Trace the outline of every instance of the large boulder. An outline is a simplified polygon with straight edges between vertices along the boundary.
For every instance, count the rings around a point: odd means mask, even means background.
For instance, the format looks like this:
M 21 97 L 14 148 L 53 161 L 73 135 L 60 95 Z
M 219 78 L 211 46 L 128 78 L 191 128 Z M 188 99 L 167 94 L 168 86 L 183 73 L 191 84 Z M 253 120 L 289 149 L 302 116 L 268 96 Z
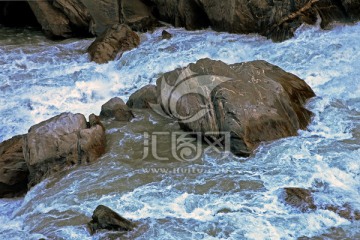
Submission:
M 104 230 L 117 231 L 129 231 L 133 230 L 136 226 L 135 224 L 119 215 L 114 211 L 107 207 L 103 205 L 99 205 L 94 211 L 92 216 L 92 220 L 88 223 L 88 227 L 90 231 L 91 235 L 92 234 L 96 233 L 96 231 L 106 229 Z
M 135 31 L 142 31 L 142 32 L 146 31 L 151 30 L 160 25 L 156 18 L 152 15 L 151 8 L 147 5 L 141 0 L 121 0 L 121 10 L 120 21 L 128 26 Z
M 94 35 L 98 36 L 102 35 L 105 31 L 115 24 L 120 23 L 120 5 L 118 0 L 80 0 L 85 6 L 89 12 L 93 20 L 93 24 L 90 26 L 90 30 Z
M 50 119 L 35 125 L 30 128 L 27 135 L 24 136 L 23 143 L 23 153 L 30 173 L 29 178 L 29 187 L 33 186 L 51 174 L 58 172 L 64 169 L 75 165 L 92 162 L 99 158 L 105 151 L 105 129 L 96 119 L 90 118 L 90 124 L 88 124 L 85 118 L 82 114 L 63 113 Z
M 156 86 L 154 85 L 147 85 L 133 93 L 129 98 L 126 104 L 127 106 L 131 108 L 138 109 L 150 108 L 152 104 L 156 104 L 157 102 L 157 93 Z
M 158 101 L 160 105 L 155 110 L 162 110 L 165 114 L 178 120 L 182 128 L 187 131 L 205 133 L 213 133 L 216 138 L 217 133 L 224 132 L 231 133 L 231 151 L 235 154 L 241 156 L 249 156 L 256 147 L 263 141 L 268 141 L 296 135 L 299 129 L 305 129 L 311 120 L 312 113 L 303 107 L 307 99 L 316 96 L 311 88 L 302 80 L 296 76 L 283 70 L 278 67 L 264 61 L 255 61 L 229 65 L 223 62 L 206 59 L 201 59 L 196 63 L 184 68 L 167 73 L 157 80 Z
M 72 36 L 72 31 L 70 26 L 70 22 L 66 15 L 60 10 L 55 7 L 48 1 L 41 1 L 37 0 L 37 1 L 28 0 L 29 5 L 38 21 L 42 27 L 44 32 L 48 37 L 55 38 L 67 38 Z
M 23 143 L 22 136 L 17 136 L 1 143 L 0 144 L 0 198 L 5 197 L 11 197 L 18 196 L 27 191 L 28 176 L 29 172 L 23 155 L 22 147 Z
M 106 63 L 109 61 L 114 60 L 117 54 L 130 50 L 138 46 L 140 42 L 139 36 L 134 32 L 126 25 L 122 24 L 115 24 L 100 36 L 89 46 L 88 51 L 90 55 L 92 61 L 99 63 Z
M 66 15 L 70 22 L 72 27 L 74 28 L 77 34 L 77 35 L 82 34 L 89 34 L 89 30 L 92 20 L 92 18 L 88 10 L 85 6 L 81 1 L 82 0 L 54 0 L 53 5 L 57 8 L 59 9 Z

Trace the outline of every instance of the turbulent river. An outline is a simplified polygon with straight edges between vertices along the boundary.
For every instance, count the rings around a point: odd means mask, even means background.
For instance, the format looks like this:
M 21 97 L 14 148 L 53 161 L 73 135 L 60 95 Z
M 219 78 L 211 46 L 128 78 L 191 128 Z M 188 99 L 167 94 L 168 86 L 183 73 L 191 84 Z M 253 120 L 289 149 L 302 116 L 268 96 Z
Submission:
M 46 180 L 35 187 L 24 198 L 0 200 L 0 239 L 115 239 L 120 236 L 113 233 L 101 233 L 91 236 L 85 227 L 97 205 L 102 204 L 110 207 L 125 217 L 134 220 L 138 225 L 137 230 L 119 237 L 131 239 L 296 239 L 303 236 L 336 239 L 360 239 L 360 222 L 351 222 L 327 210 L 302 213 L 284 204 L 281 200 L 281 187 L 311 188 L 319 191 L 314 194 L 316 204 L 329 203 L 340 205 L 348 202 L 355 210 L 360 208 L 360 24 L 350 25 L 337 25 L 329 32 L 316 27 L 302 26 L 296 33 L 295 38 L 281 43 L 274 43 L 256 35 L 237 35 L 214 32 L 210 30 L 188 32 L 182 29 L 167 29 L 175 36 L 169 40 L 161 40 L 161 30 L 141 35 L 141 46 L 124 54 L 119 59 L 104 65 L 90 63 L 85 50 L 94 39 L 79 40 L 74 39 L 57 42 L 46 40 L 40 32 L 1 28 L 0 33 L 0 142 L 18 134 L 26 133 L 30 126 L 65 111 L 99 114 L 101 106 L 112 97 L 117 96 L 125 100 L 137 89 L 156 80 L 161 74 L 205 57 L 232 63 L 263 59 L 299 76 L 313 88 L 317 95 L 306 107 L 316 114 L 307 131 L 299 131 L 299 135 L 263 144 L 252 157 L 245 159 L 232 156 L 219 161 L 215 152 L 206 152 L 200 161 L 186 163 L 173 161 L 161 162 L 152 159 L 142 160 L 143 131 L 156 131 L 160 121 L 164 129 L 175 130 L 178 126 L 149 113 L 140 114 L 127 126 L 120 123 L 111 123 L 107 130 L 109 143 L 108 152 L 99 161 L 87 166 L 82 166 Z M 197 172 L 173 171 L 188 168 L 197 169 Z

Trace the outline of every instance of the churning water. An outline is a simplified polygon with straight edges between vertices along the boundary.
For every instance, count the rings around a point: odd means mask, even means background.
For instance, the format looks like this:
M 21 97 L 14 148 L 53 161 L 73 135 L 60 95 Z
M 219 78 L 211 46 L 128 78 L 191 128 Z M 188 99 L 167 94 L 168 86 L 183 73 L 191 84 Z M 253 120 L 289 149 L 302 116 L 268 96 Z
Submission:
M 107 123 L 109 150 L 98 162 L 88 166 L 83 166 L 46 180 L 32 189 L 25 198 L 0 200 L 0 239 L 102 239 L 119 237 L 133 239 L 294 239 L 304 236 L 310 237 L 321 236 L 333 239 L 360 239 L 360 222 L 351 222 L 325 209 L 307 213 L 301 213 L 282 203 L 280 189 L 284 187 L 299 187 L 319 190 L 314 195 L 316 203 L 331 203 L 337 205 L 348 203 L 355 209 L 360 208 L 360 23 L 350 26 L 336 25 L 330 32 L 314 27 L 304 26 L 297 31 L 295 38 L 282 43 L 274 43 L 256 35 L 237 35 L 207 31 L 188 32 L 182 29 L 167 29 L 175 36 L 169 40 L 161 40 L 161 30 L 141 35 L 142 42 L 140 47 L 124 54 L 120 59 L 100 66 L 89 61 L 85 50 L 93 40 L 68 40 L 54 43 L 45 39 L 41 34 L 28 30 L 0 29 L 0 141 L 25 132 L 31 125 L 65 111 L 99 114 L 102 103 L 117 95 L 125 100 L 135 90 L 149 83 L 153 83 L 163 73 L 205 57 L 231 63 L 263 59 L 297 75 L 308 83 L 318 95 L 308 103 L 308 108 L 316 114 L 307 131 L 300 131 L 298 136 L 263 144 L 253 157 L 242 159 L 231 156 L 219 161 L 215 152 L 207 152 L 199 162 L 185 163 L 173 161 L 160 162 L 153 159 L 142 161 L 143 131 L 178 130 L 177 125 L 146 112 L 136 112 L 136 119 L 127 125 L 120 123 Z M 85 227 L 97 204 L 105 204 L 138 224 L 136 231 L 124 235 L 113 233 L 100 233 L 91 237 Z M 197 172 L 173 171 L 179 169 L 195 168 Z

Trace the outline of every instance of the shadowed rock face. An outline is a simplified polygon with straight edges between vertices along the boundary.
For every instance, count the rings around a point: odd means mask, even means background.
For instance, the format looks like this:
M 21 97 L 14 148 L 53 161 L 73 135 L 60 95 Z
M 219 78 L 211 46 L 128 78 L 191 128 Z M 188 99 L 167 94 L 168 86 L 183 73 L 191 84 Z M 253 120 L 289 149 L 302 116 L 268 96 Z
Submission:
M 121 8 L 120 22 L 125 24 L 129 26 L 132 30 L 144 32 L 145 31 L 152 30 L 156 27 L 161 25 L 160 24 L 157 20 L 152 14 L 151 10 L 143 1 L 139 0 L 121 0 Z
M 125 51 L 130 50 L 138 46 L 140 42 L 139 36 L 134 32 L 126 25 L 122 24 L 116 24 L 107 30 L 100 36 L 89 46 L 88 51 L 90 55 L 92 61 L 99 63 L 107 63 L 107 62 L 115 59 L 116 55 Z
M 74 165 L 87 163 L 97 160 L 105 151 L 105 132 L 103 126 L 93 121 L 89 129 L 84 116 L 80 114 L 63 113 L 46 121 L 30 127 L 28 134 L 23 137 L 23 154 L 30 173 L 29 178 L 29 187 L 33 186 L 51 174 L 55 173 Z
M 157 102 L 157 95 L 156 86 L 152 85 L 148 85 L 138 90 L 132 94 L 126 104 L 127 106 L 131 108 L 138 109 L 150 108 L 150 104 L 156 104 Z
M 360 4 L 358 1 L 346 0 L 303 0 L 283 1 L 253 0 L 255 1 L 241 0 L 225 0 L 221 1 L 213 0 L 193 0 L 185 1 L 168 0 L 164 1 L 160 0 L 147 0 L 153 3 L 157 17 L 162 20 L 173 24 L 178 27 L 184 27 L 188 29 L 198 29 L 210 26 L 215 30 L 236 33 L 259 33 L 275 41 L 282 41 L 293 36 L 296 29 L 303 23 L 314 24 L 318 14 L 322 20 L 321 26 L 326 29 L 332 21 L 355 21 L 360 19 Z
M 80 0 L 89 12 L 93 20 L 93 24 L 90 26 L 90 30 L 94 35 L 99 36 L 103 34 L 106 30 L 115 24 L 120 23 L 120 6 L 118 0 Z
M 26 192 L 27 188 L 28 176 L 29 172 L 23 155 L 22 147 L 23 143 L 22 140 L 23 136 L 16 136 L 0 144 L 0 197 L 11 197 L 18 196 Z
M 72 36 L 72 31 L 69 24 L 69 20 L 65 14 L 58 9 L 53 6 L 50 2 L 46 1 L 28 1 L 29 4 L 33 12 L 41 26 L 46 36 L 53 38 L 67 38 Z
M 136 226 L 135 224 L 128 220 L 124 218 L 109 208 L 103 205 L 99 205 L 94 211 L 93 213 L 92 220 L 88 223 L 88 227 L 90 231 L 91 234 L 93 234 L 97 231 L 102 229 L 114 231 L 129 231 L 133 230 Z
M 241 156 L 248 156 L 263 141 L 268 141 L 296 135 L 299 129 L 305 129 L 311 120 L 311 112 L 302 107 L 306 100 L 316 95 L 305 82 L 294 75 L 284 71 L 278 67 L 264 61 L 257 61 L 228 65 L 222 62 L 208 59 L 203 59 L 194 64 L 190 64 L 187 68 L 175 70 L 166 74 L 157 80 L 158 101 L 166 114 L 178 120 L 183 129 L 192 132 L 211 132 L 215 134 L 219 132 L 229 132 L 231 136 L 231 151 L 235 154 Z
M 93 20 L 88 10 L 85 6 L 81 1 L 82 0 L 54 0 L 53 4 L 54 6 L 55 7 L 59 9 L 66 15 L 70 22 L 70 24 L 77 35 L 85 35 L 89 34 L 89 28 L 93 21 Z
M 111 118 L 115 117 L 115 120 L 120 121 L 130 121 L 134 116 L 129 107 L 125 104 L 123 100 L 117 97 L 115 97 L 111 99 L 101 107 L 101 111 L 100 116 L 104 118 Z

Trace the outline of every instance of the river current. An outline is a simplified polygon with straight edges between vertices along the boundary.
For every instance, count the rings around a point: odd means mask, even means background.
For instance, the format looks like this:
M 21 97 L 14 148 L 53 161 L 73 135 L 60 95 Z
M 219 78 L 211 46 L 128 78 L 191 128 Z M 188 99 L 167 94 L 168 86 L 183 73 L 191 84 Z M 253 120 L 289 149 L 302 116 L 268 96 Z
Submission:
M 88 115 L 92 113 L 99 114 L 101 106 L 112 97 L 117 96 L 125 100 L 137 89 L 156 80 L 163 73 L 205 57 L 232 63 L 261 59 L 276 65 L 304 79 L 313 89 L 317 96 L 306 105 L 315 115 L 307 131 L 298 131 L 300 135 L 262 144 L 254 155 L 247 159 L 230 156 L 220 161 L 215 152 L 206 152 L 200 161 L 186 163 L 173 161 L 160 162 L 153 159 L 142 161 L 143 132 L 161 129 L 177 130 L 179 126 L 150 113 L 136 113 L 136 118 L 126 126 L 120 122 L 107 124 L 108 139 L 111 143 L 106 154 L 99 161 L 87 166 L 82 166 L 46 180 L 33 188 L 24 198 L 0 200 L 0 239 L 115 239 L 119 237 L 131 239 L 295 239 L 303 237 L 326 239 L 360 239 L 360 223 L 349 221 L 327 210 L 302 213 L 284 204 L 281 200 L 281 187 L 311 188 L 318 191 L 313 195 L 317 204 L 328 203 L 339 205 L 349 203 L 355 210 L 360 208 L 360 24 L 348 25 L 336 25 L 329 31 L 305 25 L 298 29 L 293 39 L 280 43 L 275 43 L 256 35 L 236 35 L 208 30 L 189 32 L 182 29 L 166 29 L 174 35 L 170 40 L 161 40 L 161 30 L 141 35 L 141 45 L 108 64 L 98 65 L 89 61 L 86 51 L 93 39 L 73 39 L 57 42 L 46 40 L 41 33 L 28 29 L 0 29 L 0 142 L 15 135 L 26 133 L 30 126 L 65 111 L 78 112 Z M 85 228 L 95 207 L 100 204 L 107 205 L 125 217 L 137 221 L 138 229 L 128 234 L 102 233 L 91 236 Z M 173 169 L 196 169 L 195 172 L 177 171 Z

